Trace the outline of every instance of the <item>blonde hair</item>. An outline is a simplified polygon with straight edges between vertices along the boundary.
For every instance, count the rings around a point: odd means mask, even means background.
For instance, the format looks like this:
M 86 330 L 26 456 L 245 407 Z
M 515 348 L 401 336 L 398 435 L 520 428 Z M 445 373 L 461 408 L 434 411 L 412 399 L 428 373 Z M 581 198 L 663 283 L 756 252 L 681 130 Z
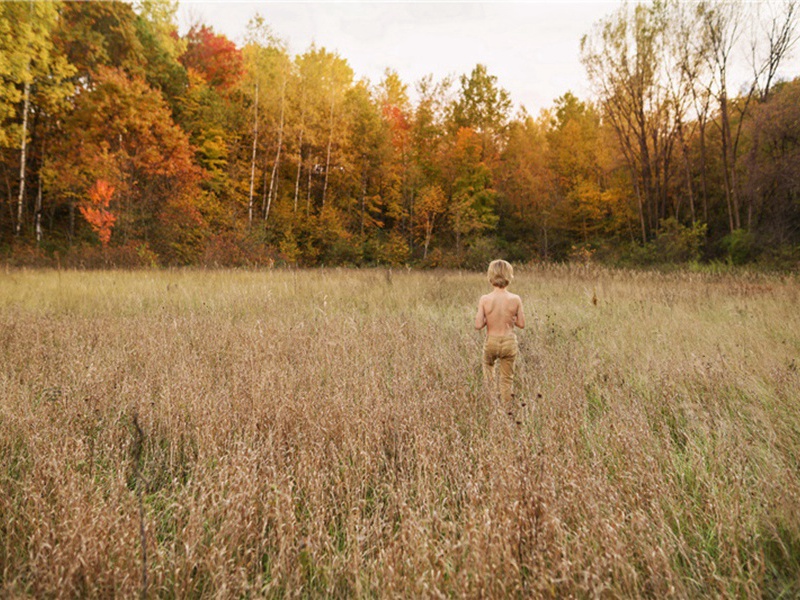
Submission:
M 489 265 L 487 274 L 489 283 L 494 286 L 503 288 L 507 287 L 513 278 L 513 268 L 511 264 L 504 260 L 494 260 Z

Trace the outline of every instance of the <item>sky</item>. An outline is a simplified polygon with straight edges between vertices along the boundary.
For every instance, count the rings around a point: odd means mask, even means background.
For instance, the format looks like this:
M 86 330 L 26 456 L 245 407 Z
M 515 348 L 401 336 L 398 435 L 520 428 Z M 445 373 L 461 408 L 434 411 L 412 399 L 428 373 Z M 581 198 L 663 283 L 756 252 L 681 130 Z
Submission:
M 180 0 L 178 18 L 181 34 L 196 22 L 205 23 L 239 44 L 243 43 L 247 22 L 256 14 L 262 15 L 275 34 L 286 42 L 291 55 L 303 53 L 312 43 L 337 53 L 349 63 L 357 78 L 365 77 L 377 85 L 387 68 L 393 69 L 408 86 L 413 100 L 415 83 L 429 73 L 438 81 L 445 77 L 469 74 L 477 63 L 485 64 L 500 86 L 508 90 L 516 107 L 524 106 L 532 115 L 549 106 L 568 90 L 585 99 L 590 96 L 589 84 L 579 58 L 581 37 L 590 31 L 595 22 L 614 11 L 622 1 L 596 0 L 532 0 L 525 2 L 481 2 L 335 1 L 321 2 Z

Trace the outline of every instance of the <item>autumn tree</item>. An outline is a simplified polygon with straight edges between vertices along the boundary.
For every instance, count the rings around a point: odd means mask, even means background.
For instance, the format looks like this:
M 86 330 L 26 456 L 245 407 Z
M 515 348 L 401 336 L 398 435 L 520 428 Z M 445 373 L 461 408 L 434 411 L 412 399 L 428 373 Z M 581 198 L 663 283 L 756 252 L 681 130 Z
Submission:
M 103 247 L 106 248 L 110 240 L 113 226 L 116 221 L 116 217 L 109 209 L 110 202 L 115 190 L 106 180 L 100 179 L 88 190 L 88 198 L 79 204 L 79 209 L 82 215 L 92 229 L 97 235 Z
M 748 166 L 745 190 L 752 199 L 752 226 L 757 233 L 762 246 L 776 249 L 790 247 L 800 239 L 800 77 L 791 81 L 775 85 L 767 100 L 756 107 L 752 121 L 748 125 L 748 134 L 754 147 L 752 160 Z
M 245 76 L 242 81 L 243 96 L 249 97 L 253 94 L 253 114 L 255 120 L 252 130 L 254 154 L 251 158 L 251 175 L 248 216 L 252 225 L 254 182 L 256 170 L 256 159 L 259 148 L 259 130 L 261 134 L 261 190 L 260 217 L 267 223 L 273 202 L 277 196 L 281 162 L 286 140 L 289 84 L 293 74 L 292 64 L 283 42 L 274 35 L 261 16 L 257 16 L 248 24 L 247 43 L 243 50 L 245 65 Z
M 186 134 L 174 125 L 163 97 L 139 78 L 132 78 L 119 70 L 100 68 L 95 72 L 93 88 L 82 93 L 75 99 L 75 109 L 63 126 L 66 134 L 60 142 L 56 156 L 48 166 L 49 184 L 67 198 L 80 199 L 98 179 L 105 179 L 116 191 L 117 230 L 122 241 L 129 239 L 147 240 L 162 252 L 167 259 L 186 260 L 195 252 L 204 223 L 203 216 L 194 202 L 203 173 L 193 162 L 193 153 Z
M 556 100 L 551 126 L 547 133 L 550 165 L 555 174 L 554 181 L 555 201 L 553 205 L 556 221 L 564 228 L 578 235 L 581 242 L 587 243 L 602 225 L 606 211 L 602 203 L 603 183 L 598 161 L 598 139 L 600 124 L 599 116 L 592 107 L 579 100 L 572 93 L 567 93 Z
M 346 103 L 349 114 L 350 132 L 346 154 L 344 179 L 348 182 L 350 190 L 345 195 L 351 199 L 349 208 L 354 208 L 356 227 L 360 238 L 363 244 L 370 233 L 386 224 L 387 202 L 390 198 L 383 186 L 391 150 L 389 132 L 382 118 L 381 110 L 365 82 L 361 81 L 349 91 Z M 396 216 L 397 207 L 393 207 L 392 212 Z
M 418 100 L 412 112 L 409 126 L 410 164 L 408 175 L 408 184 L 407 201 L 404 207 L 405 216 L 412 225 L 407 232 L 407 242 L 410 249 L 414 253 L 416 238 L 413 234 L 413 225 L 416 221 L 416 203 L 423 189 L 430 186 L 444 187 L 443 167 L 447 156 L 447 127 L 448 109 L 451 104 L 451 88 L 452 82 L 448 77 L 436 83 L 431 74 L 419 80 L 416 85 Z
M 175 22 L 177 0 L 136 0 L 132 2 L 0 2 L 0 180 L 5 182 L 6 209 L 0 215 L 4 249 L 36 241 L 42 253 L 66 246 L 68 254 L 101 242 L 111 260 L 118 246 L 148 244 L 165 262 L 251 263 L 281 258 L 292 264 L 400 264 L 421 259 L 429 264 L 477 264 L 497 250 L 516 260 L 568 257 L 573 245 L 598 249 L 598 256 L 641 256 L 695 257 L 703 244 L 714 257 L 738 244 L 789 245 L 797 243 L 794 128 L 796 85 L 781 80 L 785 59 L 797 44 L 796 0 L 757 5 L 706 0 L 691 5 L 670 0 L 622 6 L 599 22 L 582 41 L 581 55 L 596 94 L 584 99 L 567 92 L 533 118 L 521 109 L 512 119 L 510 95 L 483 64 L 456 78 L 421 78 L 414 93 L 390 68 L 377 83 L 357 78 L 344 57 L 314 45 L 294 57 L 261 16 L 250 21 L 242 47 L 200 22 L 180 37 Z M 670 251 L 684 237 L 692 240 L 692 253 Z M 745 66 L 751 75 L 734 93 L 732 85 Z
M 244 76 L 244 66 L 242 53 L 233 42 L 207 26 L 195 25 L 187 34 L 180 45 L 186 49 L 178 58 L 185 67 L 187 83 L 182 94 L 176 99 L 174 113 L 177 124 L 187 133 L 195 153 L 195 162 L 207 172 L 201 183 L 202 193 L 198 194 L 195 204 L 202 207 L 202 214 L 210 226 L 209 236 L 222 235 L 236 230 L 246 206 L 245 172 L 249 174 L 247 144 L 252 137 L 243 135 L 243 129 L 251 124 L 247 123 L 248 99 L 252 97 L 252 91 L 246 95 L 239 92 Z
M 142 0 L 138 5 L 139 15 L 129 2 L 66 2 L 60 5 L 58 24 L 52 38 L 55 46 L 72 68 L 72 87 L 68 110 L 63 117 L 56 121 L 56 129 L 51 135 L 56 138 L 51 146 L 54 150 L 66 147 L 65 140 L 69 135 L 70 112 L 76 107 L 76 98 L 93 87 L 98 72 L 107 67 L 123 71 L 130 77 L 142 78 L 166 91 L 176 94 L 185 86 L 185 69 L 175 61 L 178 47 L 172 36 L 175 30 L 171 21 L 174 15 L 174 7 L 166 0 Z M 74 230 L 77 193 L 62 194 L 63 186 L 52 187 L 55 198 L 52 209 L 56 214 L 64 204 L 69 206 L 69 240 Z M 43 161 L 44 166 L 62 163 L 65 157 L 54 156 Z
M 797 17 L 797 2 L 789 1 L 771 4 L 764 10 L 759 6 L 737 2 L 714 1 L 698 2 L 697 12 L 701 25 L 703 56 L 710 73 L 708 85 L 717 103 L 722 169 L 722 180 L 727 210 L 729 229 L 731 233 L 750 223 L 753 209 L 749 206 L 746 224 L 742 219 L 742 205 L 748 198 L 741 195 L 738 164 L 741 154 L 741 144 L 743 128 L 755 98 L 766 99 L 779 68 L 796 41 Z M 749 48 L 752 77 L 743 94 L 732 98 L 729 89 L 729 78 L 737 53 L 745 43 Z
M 478 63 L 469 76 L 463 74 L 460 78 L 460 89 L 452 107 L 452 123 L 455 129 L 468 128 L 476 132 L 481 138 L 481 160 L 488 161 L 492 160 L 502 143 L 501 137 L 505 130 L 511 110 L 511 101 L 509 93 L 504 89 L 498 86 L 497 77 L 489 74 L 486 66 Z
M 436 185 L 431 185 L 423 188 L 420 192 L 416 207 L 414 219 L 415 230 L 417 235 L 422 242 L 423 246 L 423 260 L 427 259 L 430 244 L 437 227 L 440 225 L 447 208 L 446 198 L 442 189 Z
M 60 11 L 59 26 L 53 40 L 65 55 L 70 64 L 75 67 L 75 83 L 80 86 L 87 86 L 91 81 L 96 70 L 101 67 L 112 67 L 121 69 L 134 76 L 145 76 L 145 52 L 137 30 L 137 16 L 129 2 L 64 2 Z
M 409 98 L 408 87 L 395 71 L 387 69 L 377 89 L 377 102 L 386 133 L 388 144 L 384 158 L 381 185 L 381 194 L 385 203 L 387 216 L 399 236 L 403 235 L 402 229 L 406 226 L 410 213 L 413 191 L 412 131 L 413 109 Z
M 58 21 L 59 3 L 7 2 L 0 4 L 0 147 L 19 149 L 17 157 L 18 172 L 14 230 L 17 237 L 22 233 L 24 216 L 28 205 L 28 176 L 31 148 L 38 149 L 37 172 L 41 166 L 44 131 L 53 115 L 64 108 L 65 101 L 71 90 L 68 79 L 75 71 L 51 40 Z M 41 240 L 41 213 L 42 189 L 40 180 L 34 215 L 37 239 Z
M 325 154 L 325 162 L 321 202 L 323 210 L 325 208 L 326 196 L 332 171 L 332 156 L 337 130 L 341 120 L 342 107 L 347 91 L 353 81 L 353 72 L 347 62 L 336 54 L 331 54 L 323 48 L 315 52 L 316 58 L 323 62 L 325 68 L 323 82 L 324 100 L 329 103 L 328 116 L 328 133 Z
M 192 26 L 185 37 L 186 43 L 186 48 L 180 59 L 181 63 L 187 68 L 193 69 L 202 75 L 211 86 L 224 90 L 230 89 L 238 82 L 243 72 L 243 60 L 241 51 L 233 42 L 223 35 L 215 33 L 212 27 L 202 24 Z
M 461 260 L 462 245 L 465 238 L 470 239 L 473 234 L 478 234 L 494 228 L 497 223 L 497 216 L 495 211 L 496 191 L 493 187 L 493 177 L 490 167 L 482 160 L 483 148 L 481 136 L 470 128 L 460 128 L 457 133 L 446 165 L 445 176 L 450 201 L 449 206 L 450 225 L 455 237 L 457 260 Z
M 318 121 L 312 96 L 312 91 L 315 81 L 314 74 L 316 70 L 314 61 L 307 56 L 300 55 L 294 58 L 294 71 L 295 75 L 290 81 L 290 130 L 293 143 L 295 168 L 294 175 L 294 186 L 292 198 L 293 215 L 296 215 L 301 204 L 301 191 L 305 185 L 305 211 L 307 218 L 310 214 L 312 162 L 312 154 L 316 144 L 314 123 Z
M 186 49 L 186 40 L 179 37 L 175 20 L 178 7 L 178 0 L 137 0 L 134 6 L 137 16 L 135 23 L 137 36 L 141 43 L 144 62 L 143 68 L 145 79 L 150 86 L 161 91 L 173 110 L 177 109 L 177 102 L 187 86 L 187 74 L 185 68 L 179 59 Z
M 325 207 L 332 175 L 337 171 L 338 151 L 341 139 L 340 135 L 345 133 L 344 120 L 346 116 L 343 107 L 347 91 L 352 84 L 353 72 L 347 62 L 337 54 L 312 45 L 306 52 L 297 58 L 306 108 L 307 128 L 314 133 L 306 137 L 313 163 L 309 172 L 309 182 L 307 186 L 307 200 L 311 201 L 316 194 L 320 210 Z
M 205 171 L 206 177 L 201 181 L 202 195 L 210 225 L 215 233 L 232 227 L 241 204 L 238 198 L 238 191 L 235 182 L 238 164 L 235 153 L 238 140 L 237 128 L 240 122 L 240 112 L 239 107 L 213 89 L 203 77 L 193 69 L 187 73 L 187 86 L 176 102 L 175 117 L 176 123 L 187 133 L 194 152 L 194 162 Z
M 620 147 L 627 161 L 637 200 L 642 240 L 646 241 L 650 233 L 657 229 L 659 219 L 666 215 L 668 196 L 668 185 L 674 133 L 674 119 L 665 89 L 663 65 L 664 5 L 656 3 L 648 6 L 639 4 L 631 8 L 626 4 L 594 26 L 592 33 L 581 39 L 581 59 L 594 86 L 604 115 L 616 131 Z
M 536 249 L 544 259 L 550 257 L 551 231 L 554 225 L 554 202 L 557 197 L 554 193 L 554 173 L 548 161 L 549 151 L 547 132 L 549 125 L 546 118 L 536 119 L 524 111 L 509 124 L 507 139 L 496 174 L 498 193 L 498 231 L 513 249 L 512 253 L 527 256 Z

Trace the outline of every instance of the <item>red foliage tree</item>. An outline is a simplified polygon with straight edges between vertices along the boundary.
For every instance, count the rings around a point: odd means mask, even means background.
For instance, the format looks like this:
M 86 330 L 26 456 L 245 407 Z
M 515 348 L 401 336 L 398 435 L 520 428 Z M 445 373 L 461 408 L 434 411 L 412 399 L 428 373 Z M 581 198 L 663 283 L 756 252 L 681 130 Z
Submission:
M 203 25 L 192 27 L 186 36 L 187 48 L 180 60 L 187 69 L 192 68 L 203 76 L 211 86 L 223 89 L 228 89 L 238 82 L 243 73 L 243 60 L 241 52 L 234 43 L 223 35 L 216 34 L 211 27 Z

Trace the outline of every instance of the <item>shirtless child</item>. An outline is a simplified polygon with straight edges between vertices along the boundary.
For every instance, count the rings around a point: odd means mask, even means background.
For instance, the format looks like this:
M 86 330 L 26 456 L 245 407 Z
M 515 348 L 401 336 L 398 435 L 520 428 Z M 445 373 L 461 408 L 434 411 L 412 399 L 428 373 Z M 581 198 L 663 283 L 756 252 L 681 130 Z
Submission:
M 515 360 L 519 351 L 514 327 L 525 328 L 525 321 L 521 298 L 506 289 L 513 278 L 513 267 L 505 260 L 495 260 L 490 263 L 488 270 L 488 279 L 494 288 L 492 292 L 481 297 L 475 319 L 475 328 L 480 331 L 485 325 L 487 332 L 483 353 L 483 370 L 485 383 L 490 390 L 494 389 L 495 362 L 499 363 L 500 378 L 499 379 L 501 399 L 505 409 L 518 424 L 522 422 L 512 394 Z

